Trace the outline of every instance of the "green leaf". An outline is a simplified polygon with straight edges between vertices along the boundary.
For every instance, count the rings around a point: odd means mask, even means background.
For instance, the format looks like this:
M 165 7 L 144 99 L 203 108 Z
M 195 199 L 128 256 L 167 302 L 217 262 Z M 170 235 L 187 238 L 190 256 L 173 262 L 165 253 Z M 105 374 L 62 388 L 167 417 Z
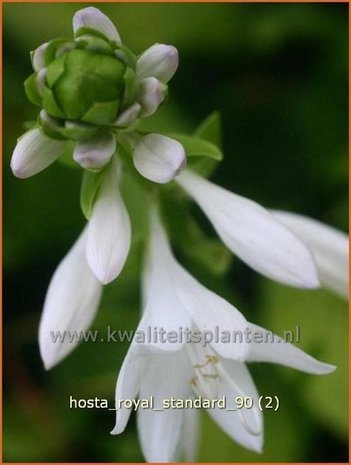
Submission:
M 69 39 L 62 38 L 58 38 L 49 42 L 49 43 L 44 53 L 44 62 L 46 66 L 50 66 L 49 65 L 57 56 L 57 51 L 62 48 L 60 47 L 66 46 L 69 48 L 73 47 L 75 45 L 73 41 Z
M 102 39 L 107 42 L 109 42 L 109 39 L 102 33 L 95 29 L 83 26 L 77 30 L 75 34 L 75 38 L 79 38 L 81 36 L 86 36 L 84 35 L 90 36 L 88 35 Z
M 82 212 L 86 219 L 90 218 L 95 200 L 102 180 L 105 173 L 105 169 L 95 172 L 84 170 L 81 187 L 80 198 L 80 203 Z
M 131 68 L 127 67 L 125 72 L 124 75 L 124 83 L 125 83 L 123 96 L 122 100 L 123 104 L 123 109 L 127 107 L 132 103 L 134 102 L 138 91 L 138 84 L 135 71 Z
M 222 160 L 223 155 L 220 149 L 212 143 L 198 137 L 191 136 L 175 133 L 165 134 L 174 139 L 182 144 L 185 150 L 187 157 L 197 157 L 201 156 L 209 158 L 218 161 Z
M 198 137 L 207 141 L 221 148 L 222 146 L 222 130 L 221 117 L 219 112 L 215 111 L 206 118 L 202 122 L 194 132 L 194 136 Z
M 47 71 L 46 80 L 48 84 L 49 87 L 53 87 L 55 83 L 61 76 L 65 71 L 65 66 L 67 55 L 62 55 L 62 56 L 56 59 L 47 67 Z
M 29 100 L 34 104 L 40 107 L 41 107 L 42 103 L 42 99 L 38 91 L 37 84 L 37 75 L 38 74 L 34 73 L 25 80 L 24 84 L 25 92 Z
M 73 160 L 73 153 L 75 145 L 76 144 L 72 141 L 68 140 L 65 145 L 65 149 L 62 155 L 58 158 L 58 162 L 59 162 L 65 165 L 70 168 L 79 169 L 81 169 L 80 165 Z
M 64 116 L 62 112 L 57 103 L 53 93 L 48 87 L 45 87 L 43 95 L 43 107 L 47 112 L 50 115 L 59 118 L 63 119 L 65 117 Z
M 94 103 L 90 109 L 86 112 L 82 118 L 84 122 L 97 125 L 108 125 L 116 118 L 119 106 L 119 100 L 108 102 L 98 102 Z

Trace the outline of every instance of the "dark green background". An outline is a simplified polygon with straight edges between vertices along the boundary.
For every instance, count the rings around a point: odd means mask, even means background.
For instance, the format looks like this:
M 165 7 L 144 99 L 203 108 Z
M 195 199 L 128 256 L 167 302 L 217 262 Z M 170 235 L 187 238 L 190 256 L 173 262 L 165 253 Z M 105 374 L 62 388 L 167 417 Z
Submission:
M 347 226 L 347 158 L 348 6 L 343 4 L 126 4 L 97 4 L 117 25 L 123 41 L 138 53 L 157 41 L 174 44 L 180 52 L 180 67 L 170 84 L 170 101 L 152 121 L 164 130 L 191 132 L 203 118 L 216 109 L 222 113 L 225 158 L 212 178 L 226 188 L 254 199 L 266 206 L 304 213 L 344 230 Z M 31 72 L 29 51 L 55 36 L 71 36 L 71 15 L 85 4 L 4 4 L 4 267 L 5 277 L 4 334 L 4 461 L 142 461 L 133 417 L 124 434 L 118 437 L 108 435 L 114 424 L 113 412 L 94 410 L 69 410 L 68 397 L 106 397 L 112 402 L 117 374 L 127 348 L 126 344 L 84 344 L 54 370 L 45 373 L 40 360 L 37 343 L 37 329 L 45 292 L 54 269 L 75 239 L 84 223 L 79 206 L 80 170 L 72 170 L 59 163 L 29 180 L 15 180 L 9 169 L 10 156 L 25 121 L 36 119 L 36 110 L 25 98 L 22 82 Z M 293 290 L 262 278 L 235 259 L 226 277 L 214 277 L 190 262 L 185 265 L 207 285 L 234 303 L 248 319 L 278 332 L 301 325 L 301 347 L 322 360 L 339 366 L 334 374 L 323 377 L 312 376 L 281 367 L 265 365 L 252 365 L 252 372 L 261 394 L 280 396 L 281 408 L 277 413 L 265 412 L 265 447 L 262 456 L 246 451 L 232 441 L 203 413 L 199 460 L 204 461 L 347 461 L 348 402 L 347 307 L 342 300 L 324 291 Z M 139 262 L 132 254 L 121 277 L 105 289 L 104 298 L 94 328 L 135 328 L 139 317 Z

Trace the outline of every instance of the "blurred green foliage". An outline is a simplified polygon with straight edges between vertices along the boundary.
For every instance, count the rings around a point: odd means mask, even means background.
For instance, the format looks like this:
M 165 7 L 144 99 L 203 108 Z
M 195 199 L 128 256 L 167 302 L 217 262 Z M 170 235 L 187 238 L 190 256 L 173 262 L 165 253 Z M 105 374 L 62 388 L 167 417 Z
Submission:
M 166 132 L 190 132 L 215 109 L 222 114 L 224 159 L 212 178 L 228 189 L 255 199 L 266 206 L 300 212 L 345 230 L 347 226 L 347 78 L 348 11 L 346 4 L 156 4 L 98 3 L 98 7 L 116 23 L 122 38 L 137 53 L 156 42 L 173 43 L 180 51 L 180 67 L 170 84 L 170 101 L 145 125 Z M 105 462 L 142 461 L 133 417 L 124 434 L 117 437 L 108 435 L 114 424 L 113 412 L 102 410 L 69 410 L 68 397 L 105 397 L 113 401 L 115 381 L 128 345 L 85 343 L 55 369 L 45 373 L 40 360 L 36 338 L 41 309 L 47 285 L 56 266 L 75 239 L 84 223 L 79 204 L 81 172 L 58 163 L 33 178 L 23 181 L 13 178 L 9 168 L 10 156 L 25 122 L 36 119 L 36 110 L 24 97 L 23 81 L 31 72 L 29 51 L 55 36 L 71 36 L 71 15 L 85 4 L 3 4 L 4 48 L 4 255 L 5 279 L 4 332 L 4 461 L 94 461 Z M 262 278 L 235 259 L 226 277 L 209 273 L 205 255 L 213 246 L 214 233 L 195 206 L 192 212 L 209 237 L 190 253 L 180 257 L 189 270 L 205 284 L 231 301 L 251 320 L 278 332 L 301 326 L 301 348 L 339 368 L 334 374 L 324 377 L 315 377 L 277 366 L 252 364 L 252 372 L 261 393 L 278 395 L 282 403 L 279 412 L 265 412 L 265 447 L 262 456 L 246 451 L 231 440 L 203 413 L 199 460 L 237 462 L 300 461 L 347 462 L 348 399 L 347 324 L 347 304 L 323 291 L 292 290 Z M 107 287 L 94 328 L 105 331 L 107 325 L 123 329 L 135 329 L 139 317 L 140 241 L 135 241 L 126 268 L 118 280 Z M 129 210 L 138 211 L 142 202 L 142 191 L 129 199 Z M 134 234 L 140 238 L 145 225 L 139 217 L 140 223 L 134 223 Z

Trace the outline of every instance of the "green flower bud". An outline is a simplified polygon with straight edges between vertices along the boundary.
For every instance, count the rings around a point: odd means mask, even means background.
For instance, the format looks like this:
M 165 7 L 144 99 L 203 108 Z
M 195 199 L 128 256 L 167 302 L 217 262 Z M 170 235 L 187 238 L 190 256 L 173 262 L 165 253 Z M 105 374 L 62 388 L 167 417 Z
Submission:
M 45 110 L 54 116 L 60 117 L 52 103 L 52 98 L 45 100 L 45 92 L 49 91 L 55 101 L 56 105 L 61 109 L 64 119 L 78 120 L 93 124 L 102 125 L 107 124 L 116 118 L 120 101 L 123 95 L 125 65 L 113 57 L 84 50 L 74 49 L 55 60 L 47 67 L 47 87 L 44 91 L 43 105 Z
M 154 113 L 162 102 L 166 101 L 168 93 L 167 83 L 173 75 L 178 63 L 178 55 L 176 49 L 170 45 L 155 44 L 138 57 L 123 44 L 117 30 L 111 20 L 94 7 L 89 7 L 76 12 L 73 19 L 74 39 L 57 38 L 43 44 L 30 54 L 34 73 L 23 83 L 29 100 L 41 109 L 38 119 L 39 130 L 52 139 L 83 142 L 102 134 L 120 131 L 132 132 L 142 119 Z
M 110 41 L 92 34 L 87 33 L 79 36 L 74 40 L 56 39 L 38 48 L 32 55 L 33 68 L 37 71 L 25 81 L 25 90 L 28 97 L 35 105 L 40 106 L 44 110 L 39 119 L 42 130 L 48 135 L 55 138 L 84 139 L 85 135 L 97 132 L 93 127 L 109 126 L 134 102 L 138 91 L 138 83 L 135 72 L 136 56 L 122 44 Z

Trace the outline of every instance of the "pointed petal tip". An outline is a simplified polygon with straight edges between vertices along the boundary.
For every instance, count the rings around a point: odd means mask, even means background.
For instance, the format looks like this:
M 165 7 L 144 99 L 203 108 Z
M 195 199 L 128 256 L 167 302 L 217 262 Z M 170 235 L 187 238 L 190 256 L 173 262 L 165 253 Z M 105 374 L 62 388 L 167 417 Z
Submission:
M 113 270 L 108 270 L 100 267 L 94 263 L 89 263 L 89 267 L 90 265 L 91 270 L 95 276 L 100 282 L 101 284 L 106 285 L 108 284 L 118 277 L 121 271 L 121 270 L 117 273 Z
M 56 364 L 57 363 L 51 362 L 47 362 L 43 361 L 44 369 L 47 371 L 51 370 Z
M 325 375 L 333 373 L 337 368 L 337 366 L 331 364 L 319 362 L 319 366 L 313 374 L 320 375 Z
M 113 435 L 117 435 L 121 434 L 124 430 L 124 428 L 121 428 L 118 424 L 118 420 L 115 426 L 111 431 L 110 434 Z

